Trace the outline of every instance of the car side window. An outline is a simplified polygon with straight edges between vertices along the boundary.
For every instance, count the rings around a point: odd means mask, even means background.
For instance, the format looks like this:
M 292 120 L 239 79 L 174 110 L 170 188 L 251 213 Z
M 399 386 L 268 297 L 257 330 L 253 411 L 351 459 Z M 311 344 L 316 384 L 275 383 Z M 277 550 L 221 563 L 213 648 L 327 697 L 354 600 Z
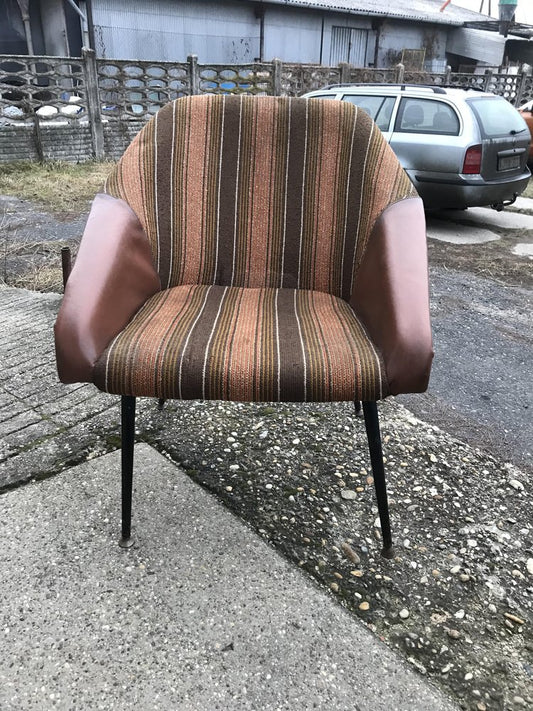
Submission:
M 391 117 L 395 102 L 395 97 L 386 96 L 370 95 L 343 94 L 342 100 L 347 101 L 356 105 L 361 109 L 367 112 L 382 131 L 388 131 Z
M 395 125 L 395 131 L 409 133 L 439 134 L 450 135 L 459 135 L 460 123 L 457 115 L 451 106 L 441 101 L 404 97 L 401 101 Z

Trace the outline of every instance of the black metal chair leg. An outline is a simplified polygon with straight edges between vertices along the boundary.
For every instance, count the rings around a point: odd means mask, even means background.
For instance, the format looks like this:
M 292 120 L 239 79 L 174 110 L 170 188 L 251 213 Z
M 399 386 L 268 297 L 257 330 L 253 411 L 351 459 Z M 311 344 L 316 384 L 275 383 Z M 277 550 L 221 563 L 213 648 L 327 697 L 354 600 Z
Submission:
M 122 548 L 127 548 L 133 545 L 133 540 L 131 537 L 131 524 L 132 502 L 134 445 L 135 435 L 135 411 L 136 401 L 134 396 L 121 396 L 121 429 L 122 437 L 121 458 L 122 480 L 122 534 L 119 544 Z
M 377 407 L 376 402 L 372 401 L 363 402 L 363 409 L 373 475 L 383 540 L 382 556 L 390 559 L 394 557 L 394 551 L 392 545 L 392 541 L 388 506 L 382 448 Z

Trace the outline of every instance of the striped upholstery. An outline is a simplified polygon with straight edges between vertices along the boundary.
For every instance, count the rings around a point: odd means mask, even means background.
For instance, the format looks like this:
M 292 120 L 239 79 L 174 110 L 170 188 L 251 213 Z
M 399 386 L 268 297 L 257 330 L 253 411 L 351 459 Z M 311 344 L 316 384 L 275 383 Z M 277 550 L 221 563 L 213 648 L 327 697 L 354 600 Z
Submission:
M 297 288 L 324 291 L 349 300 L 353 286 L 354 272 L 376 218 L 391 203 L 416 193 L 379 130 L 364 112 L 346 102 L 260 97 L 209 96 L 179 99 L 163 108 L 137 136 L 106 183 L 106 192 L 127 202 L 138 216 L 148 236 L 163 288 L 186 284 L 213 284 L 259 288 Z
M 148 238 L 162 286 L 107 347 L 94 368 L 94 382 L 103 390 L 120 394 L 156 396 L 163 398 L 197 398 L 257 401 L 297 401 L 376 400 L 389 394 L 380 357 L 348 303 L 357 277 L 357 270 L 376 220 L 389 205 L 416 194 L 387 143 L 367 115 L 349 103 L 267 97 L 200 96 L 180 99 L 164 107 L 136 137 L 107 181 L 105 192 L 126 202 L 137 215 Z
M 321 292 L 304 290 L 191 285 L 171 288 L 153 296 L 130 323 L 115 339 L 99 361 L 95 371 L 95 383 L 103 390 L 114 393 L 185 399 L 201 398 L 240 401 L 309 401 L 375 400 L 382 397 L 382 368 L 378 355 L 348 304 L 340 298 Z

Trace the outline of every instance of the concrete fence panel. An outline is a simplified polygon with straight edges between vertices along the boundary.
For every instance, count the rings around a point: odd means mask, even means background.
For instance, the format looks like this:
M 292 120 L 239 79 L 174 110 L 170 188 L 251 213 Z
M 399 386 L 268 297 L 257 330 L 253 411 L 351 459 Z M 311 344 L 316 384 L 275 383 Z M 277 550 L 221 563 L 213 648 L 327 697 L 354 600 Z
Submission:
M 129 60 L 97 59 L 93 51 L 84 49 L 82 58 L 15 55 L 0 55 L 0 162 L 19 160 L 55 160 L 82 161 L 97 158 L 118 158 L 137 132 L 163 105 L 181 96 L 206 93 L 298 96 L 329 84 L 342 83 L 407 83 L 472 87 L 500 94 L 517 107 L 533 97 L 533 77 L 528 74 L 483 73 L 452 73 L 414 72 L 401 65 L 380 69 L 356 67 L 344 62 L 334 67 L 318 65 L 285 63 L 277 59 L 267 63 L 223 65 L 200 63 L 194 54 L 184 63 Z

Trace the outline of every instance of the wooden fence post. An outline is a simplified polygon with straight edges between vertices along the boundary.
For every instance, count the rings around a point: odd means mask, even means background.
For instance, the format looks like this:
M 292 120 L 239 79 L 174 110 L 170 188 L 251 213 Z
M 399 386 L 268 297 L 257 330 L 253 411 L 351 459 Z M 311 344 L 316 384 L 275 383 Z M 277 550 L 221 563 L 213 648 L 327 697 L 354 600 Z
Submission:
M 96 58 L 94 50 L 83 47 L 82 50 L 86 95 L 88 117 L 91 130 L 92 146 L 93 154 L 96 159 L 102 159 L 104 156 L 104 143 L 103 126 L 101 118 L 100 107 Z
M 200 78 L 198 64 L 198 59 L 197 55 L 192 54 L 187 57 L 189 68 L 189 76 L 191 92 L 192 95 L 198 95 L 200 92 Z

